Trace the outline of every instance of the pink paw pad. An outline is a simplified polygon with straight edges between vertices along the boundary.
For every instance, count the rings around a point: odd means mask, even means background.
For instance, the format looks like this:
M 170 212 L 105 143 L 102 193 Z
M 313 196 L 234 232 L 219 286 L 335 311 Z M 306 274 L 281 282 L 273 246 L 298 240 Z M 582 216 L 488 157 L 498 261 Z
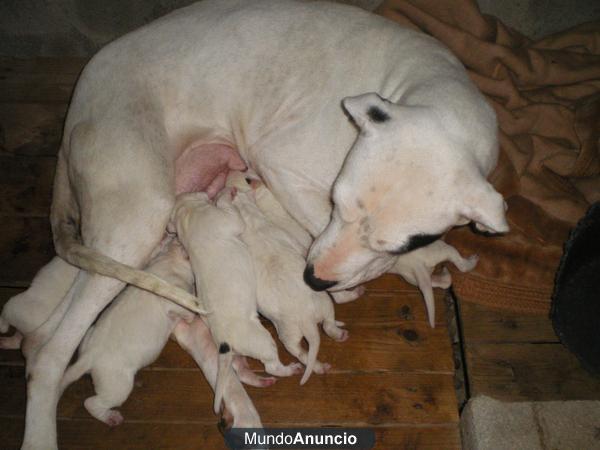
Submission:
M 346 330 L 342 330 L 342 331 L 339 338 L 337 340 L 338 342 L 342 342 L 346 341 L 349 337 L 349 332 Z
M 275 377 L 262 377 L 260 383 L 260 387 L 269 387 L 275 384 L 277 380 Z
M 105 422 L 105 423 L 111 427 L 115 427 L 119 425 L 123 422 L 124 419 L 120 412 L 116 410 L 110 410 L 107 415 Z

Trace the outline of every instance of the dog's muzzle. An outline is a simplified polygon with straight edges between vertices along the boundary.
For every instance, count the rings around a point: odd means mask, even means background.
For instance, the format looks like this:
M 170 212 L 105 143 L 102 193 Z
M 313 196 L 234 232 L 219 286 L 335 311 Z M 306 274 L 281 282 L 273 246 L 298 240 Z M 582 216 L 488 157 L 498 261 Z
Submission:
M 336 285 L 338 281 L 333 281 L 323 280 L 315 276 L 314 271 L 314 267 L 312 264 L 308 264 L 305 269 L 303 277 L 306 284 L 312 289 L 316 291 L 323 291 L 332 287 Z

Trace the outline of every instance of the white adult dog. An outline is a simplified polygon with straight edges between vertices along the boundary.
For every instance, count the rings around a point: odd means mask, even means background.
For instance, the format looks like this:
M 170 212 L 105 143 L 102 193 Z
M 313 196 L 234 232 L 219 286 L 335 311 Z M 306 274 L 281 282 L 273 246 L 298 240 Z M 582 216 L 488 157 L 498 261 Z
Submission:
M 149 281 L 125 266 L 142 267 L 162 238 L 178 193 L 199 190 L 218 193 L 230 168 L 252 167 L 290 214 L 316 238 L 309 253 L 305 279 L 314 289 L 346 289 L 393 269 L 396 255 L 427 244 L 453 226 L 473 221 L 487 231 L 507 231 L 503 199 L 485 179 L 498 159 L 495 115 L 468 77 L 460 62 L 434 39 L 358 9 L 337 4 L 275 0 L 207 0 L 175 12 L 108 45 L 93 58 L 82 73 L 69 108 L 57 166 L 51 220 L 57 254 L 80 268 L 60 306 L 30 340 L 27 364 L 28 392 L 24 448 L 56 448 L 55 415 L 61 376 L 75 348 L 99 312 L 118 294 L 125 284 L 112 276 L 139 284 L 198 309 L 197 300 L 154 279 Z

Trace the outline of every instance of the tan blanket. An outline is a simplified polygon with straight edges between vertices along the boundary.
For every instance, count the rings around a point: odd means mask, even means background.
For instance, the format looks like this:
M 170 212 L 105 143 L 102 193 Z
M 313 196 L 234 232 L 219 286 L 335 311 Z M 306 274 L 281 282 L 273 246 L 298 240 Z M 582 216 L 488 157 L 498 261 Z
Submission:
M 588 23 L 534 42 L 514 31 L 495 18 L 481 15 L 475 0 L 385 0 L 376 13 L 434 36 L 451 49 L 467 68 L 471 77 L 495 109 L 499 119 L 501 152 L 499 164 L 490 179 L 507 200 L 511 231 L 507 236 L 488 238 L 475 235 L 467 228 L 452 230 L 446 240 L 465 253 L 477 253 L 482 257 L 476 271 L 465 275 L 454 272 L 454 288 L 461 299 L 527 312 L 547 313 L 549 307 L 554 275 L 568 232 L 592 202 L 600 200 L 600 22 Z

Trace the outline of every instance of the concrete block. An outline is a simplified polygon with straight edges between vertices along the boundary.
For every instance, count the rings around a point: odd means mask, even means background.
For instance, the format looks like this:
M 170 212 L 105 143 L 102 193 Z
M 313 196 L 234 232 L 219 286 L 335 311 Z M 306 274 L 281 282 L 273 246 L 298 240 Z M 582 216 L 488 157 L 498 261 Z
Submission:
M 600 401 L 563 401 L 541 402 L 500 402 L 484 395 L 470 399 L 461 416 L 461 428 L 464 450 L 584 450 L 600 449 Z

